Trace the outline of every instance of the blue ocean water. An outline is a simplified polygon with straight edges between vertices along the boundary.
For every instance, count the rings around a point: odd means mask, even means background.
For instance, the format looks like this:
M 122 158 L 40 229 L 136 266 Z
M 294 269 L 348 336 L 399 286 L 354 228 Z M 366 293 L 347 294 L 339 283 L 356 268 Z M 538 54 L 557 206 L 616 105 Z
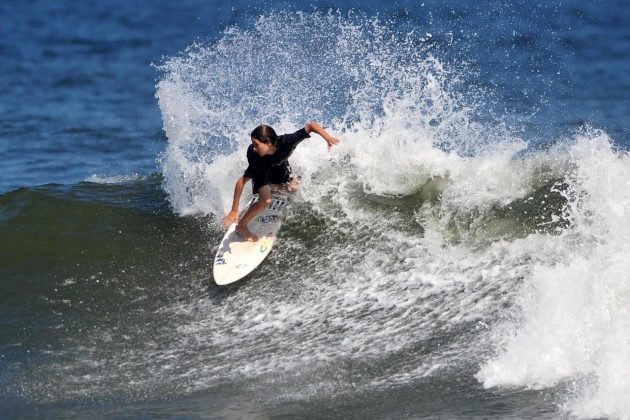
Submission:
M 1 5 L 2 63 L 2 118 L 2 190 L 55 182 L 77 182 L 91 175 L 128 175 L 136 173 L 148 174 L 157 170 L 155 161 L 165 142 L 160 114 L 154 97 L 157 72 L 151 63 L 159 64 L 163 56 L 174 55 L 199 38 L 216 38 L 226 25 L 233 24 L 239 12 L 216 2 L 183 2 L 178 4 L 142 2 L 97 2 L 86 4 L 41 1 L 28 3 L 6 1 Z
M 220 418 L 455 418 L 529 417 L 629 418 L 630 366 L 630 285 L 626 221 L 630 211 L 630 5 L 624 1 L 481 2 L 399 1 L 394 2 L 246 1 L 141 1 L 78 2 L 40 0 L 0 4 L 0 417 L 145 416 Z M 235 287 L 219 289 L 212 281 L 210 264 L 222 232 L 218 222 L 229 205 L 235 179 L 242 172 L 249 130 L 264 121 L 284 132 L 298 128 L 310 119 L 318 119 L 342 141 L 329 155 L 316 137 L 300 147 L 291 161 L 303 183 L 272 255 L 250 278 Z
M 258 16 L 277 10 L 353 10 L 392 21 L 393 26 L 403 31 L 425 31 L 444 46 L 444 55 L 453 59 L 474 62 L 479 74 L 471 83 L 491 86 L 498 94 L 496 110 L 507 115 L 532 115 L 526 128 L 528 136 L 544 142 L 585 123 L 605 129 L 622 148 L 628 146 L 628 8 L 625 1 L 608 1 L 531 3 L 527 2 L 495 2 L 472 4 L 465 2 L 399 2 L 384 5 L 380 2 L 298 3 L 293 2 L 231 3 L 186 1 L 176 4 L 137 1 L 84 4 L 38 1 L 33 3 L 5 2 L 1 5 L 2 97 L 1 107 L 2 151 L 2 191 L 51 182 L 77 182 L 91 175 L 123 175 L 156 172 L 155 157 L 164 147 L 161 117 L 153 94 L 159 74 L 151 64 L 159 64 L 163 58 L 176 55 L 197 40 L 216 40 L 227 26 L 251 27 Z

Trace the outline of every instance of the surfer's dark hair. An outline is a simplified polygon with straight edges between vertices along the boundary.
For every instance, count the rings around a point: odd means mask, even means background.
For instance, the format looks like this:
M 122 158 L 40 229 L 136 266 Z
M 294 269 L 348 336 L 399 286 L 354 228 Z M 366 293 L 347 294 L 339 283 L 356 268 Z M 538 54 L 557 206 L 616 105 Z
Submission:
M 263 143 L 274 145 L 277 143 L 278 136 L 273 128 L 267 125 L 260 125 L 254 129 L 251 133 L 251 137 L 258 140 Z

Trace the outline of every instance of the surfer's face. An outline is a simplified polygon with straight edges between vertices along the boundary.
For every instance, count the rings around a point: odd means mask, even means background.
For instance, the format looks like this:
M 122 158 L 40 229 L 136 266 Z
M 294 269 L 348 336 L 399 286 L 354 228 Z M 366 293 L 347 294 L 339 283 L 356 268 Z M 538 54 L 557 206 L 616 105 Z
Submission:
M 252 137 L 251 139 L 254 151 L 256 153 L 260 156 L 262 156 L 269 155 L 275 153 L 275 148 L 272 144 L 268 143 L 261 142 L 261 141 Z

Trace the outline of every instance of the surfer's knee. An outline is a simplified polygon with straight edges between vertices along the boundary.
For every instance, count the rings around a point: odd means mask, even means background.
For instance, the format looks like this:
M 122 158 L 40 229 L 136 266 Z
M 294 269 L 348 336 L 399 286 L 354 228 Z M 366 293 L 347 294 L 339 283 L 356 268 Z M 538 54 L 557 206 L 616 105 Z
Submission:
M 263 211 L 261 210 L 266 210 L 271 204 L 271 198 L 268 199 L 260 198 L 256 206 L 257 209 Z
M 297 192 L 299 184 L 296 178 L 292 178 L 287 182 L 286 187 L 287 191 L 293 193 Z

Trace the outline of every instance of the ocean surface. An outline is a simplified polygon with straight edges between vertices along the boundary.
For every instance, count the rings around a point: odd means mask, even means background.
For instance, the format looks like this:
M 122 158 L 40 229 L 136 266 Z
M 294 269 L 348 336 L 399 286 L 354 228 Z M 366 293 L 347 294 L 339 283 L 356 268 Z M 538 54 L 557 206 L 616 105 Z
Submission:
M 449 419 L 454 418 L 630 418 L 630 4 L 626 1 L 304 1 L 101 1 L 0 1 L 0 417 L 261 418 Z M 248 278 L 227 288 L 214 285 L 211 262 L 223 233 L 219 222 L 230 206 L 235 181 L 244 171 L 250 130 L 264 122 L 285 134 L 315 119 L 342 141 L 329 152 L 317 134 L 300 145 L 290 160 L 302 186 L 291 202 L 279 241 L 266 261 Z

